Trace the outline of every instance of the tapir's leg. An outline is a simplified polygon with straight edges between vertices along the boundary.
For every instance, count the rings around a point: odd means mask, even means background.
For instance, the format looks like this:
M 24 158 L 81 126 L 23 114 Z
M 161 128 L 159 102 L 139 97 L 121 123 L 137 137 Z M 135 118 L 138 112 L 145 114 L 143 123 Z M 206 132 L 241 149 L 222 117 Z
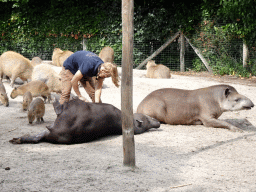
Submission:
M 51 133 L 47 130 L 48 131 L 45 131 L 36 135 L 32 136 L 29 135 L 25 135 L 21 137 L 17 138 L 13 138 L 13 139 L 8 142 L 10 142 L 14 144 L 32 143 L 39 143 L 41 141 Z
M 234 132 L 239 131 L 239 132 L 243 132 L 244 131 L 239 128 L 225 121 L 220 120 L 212 118 L 210 119 L 201 119 L 203 123 L 204 126 L 208 127 L 221 128 L 225 128 L 230 130 Z

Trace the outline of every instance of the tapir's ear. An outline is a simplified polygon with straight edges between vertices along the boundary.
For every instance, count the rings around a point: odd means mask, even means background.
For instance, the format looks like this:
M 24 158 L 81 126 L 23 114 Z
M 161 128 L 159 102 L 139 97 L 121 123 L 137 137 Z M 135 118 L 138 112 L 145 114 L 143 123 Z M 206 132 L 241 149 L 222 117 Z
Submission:
M 142 127 L 142 125 L 143 121 L 137 120 L 136 120 L 138 123 L 138 127 Z
M 225 96 L 228 97 L 231 92 L 229 88 L 226 88 L 225 92 Z
M 62 113 L 63 109 L 63 105 L 60 104 L 58 99 L 55 97 L 54 100 L 53 105 L 56 115 L 60 115 Z

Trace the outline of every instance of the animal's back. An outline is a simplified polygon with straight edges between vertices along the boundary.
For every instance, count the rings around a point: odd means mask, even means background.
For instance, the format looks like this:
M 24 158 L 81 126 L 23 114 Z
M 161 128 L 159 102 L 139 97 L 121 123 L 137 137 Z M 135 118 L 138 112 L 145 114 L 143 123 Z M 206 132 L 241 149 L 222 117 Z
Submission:
M 35 114 L 39 114 L 43 116 L 45 112 L 45 106 L 44 101 L 40 98 L 36 98 L 33 100 L 32 101 L 29 107 L 29 110 L 33 110 L 37 113 Z
M 114 61 L 114 50 L 110 47 L 106 46 L 108 47 L 104 47 L 99 54 L 99 57 L 103 60 L 104 64 L 105 62 L 109 62 L 113 63 Z
M 47 84 L 47 81 L 54 76 L 58 76 L 59 78 L 59 76 L 52 67 L 51 65 L 47 64 L 42 64 L 35 66 L 32 74 L 32 80 L 40 80 Z
M 32 74 L 33 68 L 31 61 L 20 54 L 13 51 L 8 51 L 4 53 L 3 53 L 0 58 L 0 68 L 1 78 L 4 73 L 7 76 L 12 78 L 11 81 L 11 86 L 13 86 L 13 84 L 16 78 L 19 77 L 24 81 L 30 79 Z
M 156 64 L 155 61 L 152 60 L 148 61 L 148 62 L 146 66 L 147 70 L 146 77 L 149 78 L 171 78 L 170 69 L 166 66 L 162 64 Z
M 171 124 L 184 124 L 180 118 L 180 117 L 184 115 L 192 117 L 196 115 L 200 111 L 194 109 L 197 107 L 193 96 L 191 96 L 195 93 L 193 91 L 178 89 L 167 88 L 163 89 L 159 89 L 154 91 L 145 97 L 139 105 L 137 109 L 137 113 L 141 113 L 149 116 L 159 120 L 161 122 Z
M 68 143 L 78 143 L 90 141 L 107 135 L 116 134 L 122 134 L 121 115 L 121 111 L 113 106 L 108 104 L 100 103 L 87 103 L 78 99 L 75 99 L 70 101 L 64 105 L 63 112 L 59 115 L 55 121 L 52 129 L 50 129 L 52 135 L 56 135 L 55 134 L 59 135 L 64 132 L 68 137 Z
M 155 66 L 154 77 L 152 78 L 171 78 L 170 69 L 167 67 L 161 64 L 157 64 L 159 65 Z

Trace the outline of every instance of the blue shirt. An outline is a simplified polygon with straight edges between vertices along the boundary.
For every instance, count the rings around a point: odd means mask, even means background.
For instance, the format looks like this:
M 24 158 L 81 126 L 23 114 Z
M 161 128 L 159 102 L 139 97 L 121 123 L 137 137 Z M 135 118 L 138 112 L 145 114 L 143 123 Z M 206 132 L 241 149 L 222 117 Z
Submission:
M 66 69 L 70 70 L 71 73 L 74 74 L 79 70 L 80 70 L 83 76 L 87 76 L 92 77 L 97 75 L 98 71 L 98 67 L 103 63 L 104 63 L 96 54 L 88 51 L 78 51 L 76 52 L 70 56 L 65 60 L 63 65 L 65 68 Z

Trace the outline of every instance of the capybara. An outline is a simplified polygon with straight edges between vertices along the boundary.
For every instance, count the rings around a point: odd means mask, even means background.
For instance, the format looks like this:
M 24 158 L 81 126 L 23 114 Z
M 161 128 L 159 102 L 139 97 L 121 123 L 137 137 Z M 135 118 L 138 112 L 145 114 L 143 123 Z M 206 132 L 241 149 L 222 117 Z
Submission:
M 224 128 L 228 129 L 232 131 L 243 131 L 235 126 L 225 121 L 219 120 L 218 119 L 223 112 L 230 111 L 246 110 L 250 109 L 255 106 L 252 101 L 246 97 L 238 93 L 234 87 L 227 85 L 216 85 L 208 87 L 194 90 L 186 90 L 170 88 L 159 89 L 154 91 L 145 97 L 139 105 L 136 112 L 150 116 L 158 120 L 163 123 L 174 125 L 203 125 L 207 127 Z
M 105 136 L 112 135 L 122 135 L 122 123 L 121 116 L 122 114 L 120 110 L 112 105 L 104 103 L 91 103 L 85 102 L 77 98 L 76 98 L 62 104 L 61 106 L 58 100 L 55 100 L 53 104 L 57 117 L 55 121 L 51 126 L 47 126 L 47 130 L 43 132 L 33 136 L 28 135 L 17 138 L 13 138 L 10 142 L 15 144 L 28 143 L 36 143 L 44 141 L 49 142 L 63 144 L 70 144 L 88 142 Z M 160 123 L 155 119 L 145 115 L 135 113 L 133 118 L 134 120 L 134 134 L 140 134 L 152 128 L 160 128 Z
M 0 100 L 2 104 L 6 107 L 10 106 L 9 105 L 9 100 L 7 95 L 6 90 L 2 82 L 0 82 Z
M 99 54 L 99 56 L 105 64 L 105 62 L 109 62 L 113 63 L 114 61 L 114 51 L 111 47 L 107 46 L 108 47 L 104 47 Z
M 56 66 L 60 66 L 62 67 L 64 62 L 69 56 L 73 54 L 73 52 L 66 50 L 68 51 L 63 51 L 59 48 L 55 48 L 53 52 L 52 59 L 52 64 Z
M 30 60 L 26 58 L 20 54 L 12 51 L 7 51 L 0 56 L 0 77 L 2 82 L 3 75 L 5 75 L 11 78 L 11 82 L 10 84 L 12 88 L 17 77 L 19 77 L 22 81 L 26 81 L 31 78 L 33 67 Z
M 26 91 L 28 92 L 25 92 L 23 96 L 23 100 L 22 109 L 25 111 L 27 111 L 29 108 L 31 101 L 32 103 L 33 97 L 30 91 Z
M 10 95 L 12 99 L 16 98 L 19 95 L 23 96 L 27 91 L 30 91 L 33 97 L 43 96 L 45 103 L 48 96 L 48 101 L 49 103 L 51 99 L 50 94 L 50 92 L 48 86 L 43 82 L 39 80 L 34 80 L 36 81 L 32 81 L 26 84 L 22 85 L 18 87 L 16 87 L 12 90 L 11 95 Z
M 36 66 L 35 65 L 32 75 L 32 81 L 39 80 L 43 81 L 48 87 L 50 92 L 52 92 L 61 93 L 62 89 L 61 77 L 60 76 L 58 73 L 56 73 L 53 67 L 57 68 L 55 67 L 57 66 L 53 66 L 48 64 L 41 64 Z
M 167 78 L 171 78 L 171 76 L 170 69 L 167 67 L 161 64 L 156 64 L 155 61 L 152 60 L 148 61 L 148 62 L 146 66 L 147 70 L 146 77 L 151 78 L 160 78 L 158 79 L 162 78 L 164 79 Z
M 31 61 L 31 63 L 35 68 L 35 66 L 40 64 L 44 61 L 39 57 L 33 57 Z
M 30 104 L 27 116 L 28 116 L 28 118 L 29 124 L 33 124 L 32 123 L 35 119 L 35 118 L 37 119 L 36 124 L 39 124 L 44 122 L 43 115 L 44 117 L 45 112 L 45 108 L 44 101 L 40 98 L 35 98 Z

